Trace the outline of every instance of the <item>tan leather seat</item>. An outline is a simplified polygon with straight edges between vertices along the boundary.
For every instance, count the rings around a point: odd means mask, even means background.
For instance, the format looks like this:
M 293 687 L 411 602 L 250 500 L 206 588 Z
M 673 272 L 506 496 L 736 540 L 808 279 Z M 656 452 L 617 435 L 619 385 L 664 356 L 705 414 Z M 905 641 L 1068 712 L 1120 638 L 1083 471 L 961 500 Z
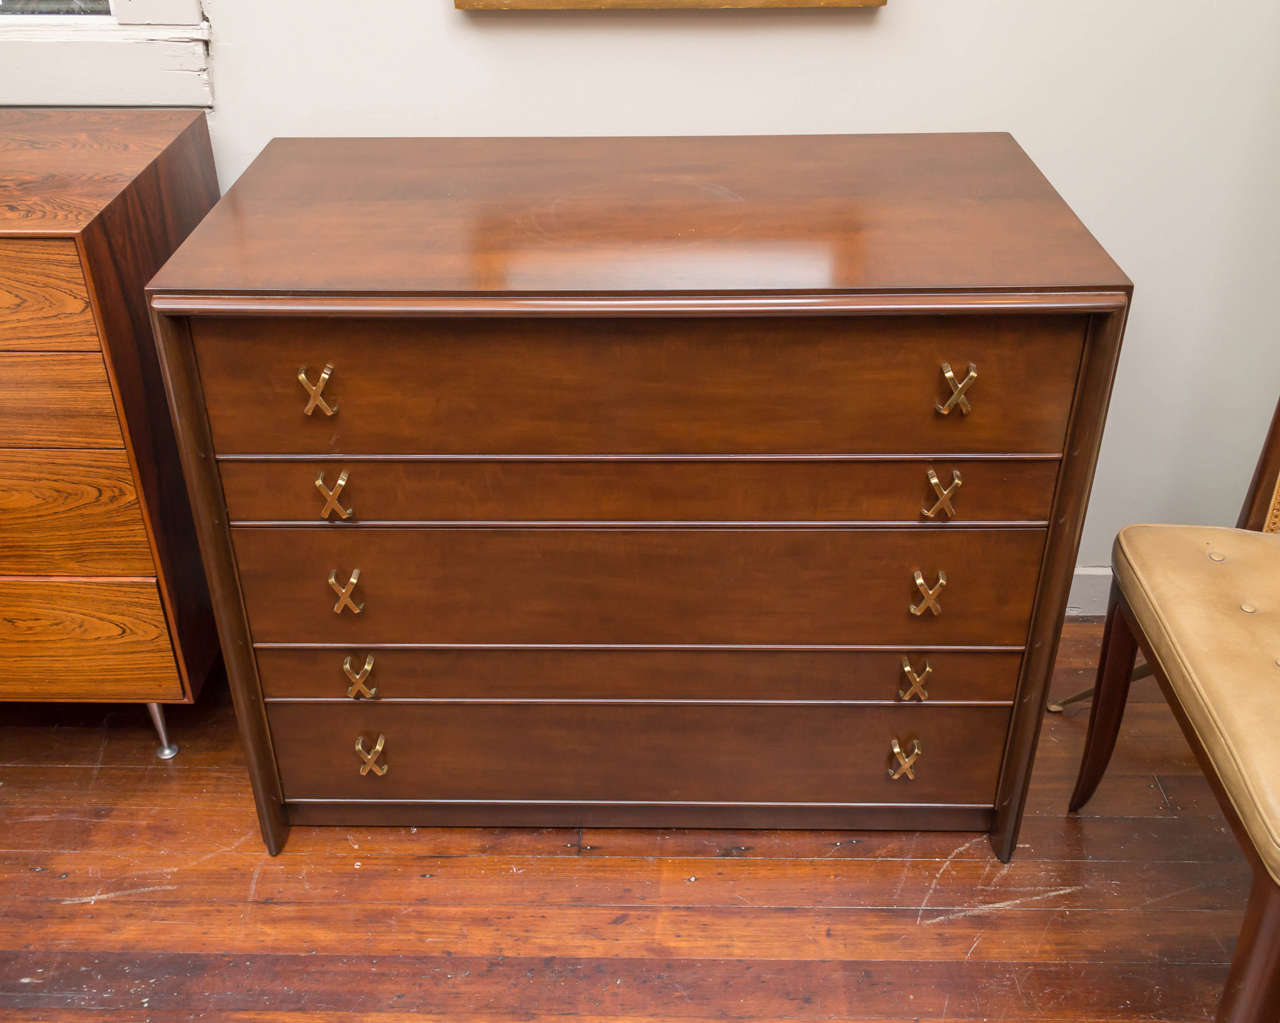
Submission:
M 1137 525 L 1124 528 L 1116 538 L 1113 562 L 1116 579 L 1180 703 L 1270 875 L 1280 883 L 1280 535 L 1217 527 Z

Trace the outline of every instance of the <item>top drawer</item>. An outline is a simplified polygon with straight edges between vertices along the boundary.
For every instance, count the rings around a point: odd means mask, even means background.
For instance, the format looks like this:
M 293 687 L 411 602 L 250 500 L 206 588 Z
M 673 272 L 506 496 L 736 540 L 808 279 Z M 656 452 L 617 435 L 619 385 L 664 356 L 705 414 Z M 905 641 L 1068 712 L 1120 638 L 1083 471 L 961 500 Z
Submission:
M 516 320 L 194 319 L 191 327 L 218 454 L 708 454 L 1059 453 L 1062 449 L 1085 332 L 1085 317 L 1003 315 L 893 318 Z

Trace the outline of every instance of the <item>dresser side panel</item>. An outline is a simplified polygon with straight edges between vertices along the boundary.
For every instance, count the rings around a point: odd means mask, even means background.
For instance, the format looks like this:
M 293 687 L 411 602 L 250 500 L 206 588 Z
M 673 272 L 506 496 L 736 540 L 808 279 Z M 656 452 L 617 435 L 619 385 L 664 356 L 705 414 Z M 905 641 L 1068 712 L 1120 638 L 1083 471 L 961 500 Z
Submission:
M 1121 311 L 1092 318 L 1076 390 L 1065 453 L 1056 490 L 1050 530 L 1036 595 L 1030 632 L 998 789 L 992 844 L 998 857 L 1008 862 L 1015 851 L 1059 641 L 1106 418 L 1128 310 L 1127 306 Z
M 121 405 L 121 414 L 159 574 L 162 595 L 172 627 L 188 699 L 193 699 L 217 660 L 217 644 L 206 580 L 200 566 L 190 504 L 185 490 L 177 485 L 181 472 L 143 290 L 148 280 L 215 202 L 218 192 L 205 118 L 198 117 L 108 205 L 80 236 L 91 292 L 102 329 L 104 346 Z
M 182 474 L 194 509 L 194 527 L 203 569 L 207 575 L 214 618 L 245 751 L 263 839 L 273 856 L 282 850 L 289 830 L 248 624 L 242 602 L 224 502 L 205 410 L 205 400 L 186 319 L 154 314 L 152 320 L 164 390 L 172 415 Z

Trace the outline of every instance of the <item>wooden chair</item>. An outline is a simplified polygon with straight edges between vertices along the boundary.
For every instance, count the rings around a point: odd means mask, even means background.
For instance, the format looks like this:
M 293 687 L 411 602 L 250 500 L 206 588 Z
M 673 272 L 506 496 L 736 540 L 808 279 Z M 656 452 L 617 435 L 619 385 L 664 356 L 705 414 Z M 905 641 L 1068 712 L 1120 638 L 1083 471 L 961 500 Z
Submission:
M 1280 1018 L 1280 534 L 1280 408 L 1278 404 L 1237 528 L 1135 525 L 1120 531 L 1113 552 L 1114 577 L 1085 750 L 1070 809 L 1079 810 L 1095 792 L 1116 745 L 1137 651 L 1141 649 L 1254 869 L 1252 893 L 1217 1018 L 1218 1023 L 1276 1023 Z

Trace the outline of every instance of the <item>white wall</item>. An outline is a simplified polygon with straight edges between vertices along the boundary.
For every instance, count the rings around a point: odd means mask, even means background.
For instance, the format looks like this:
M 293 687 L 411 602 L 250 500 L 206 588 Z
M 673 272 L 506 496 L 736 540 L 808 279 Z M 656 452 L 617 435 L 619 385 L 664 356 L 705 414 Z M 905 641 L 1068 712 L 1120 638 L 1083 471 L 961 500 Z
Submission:
M 273 135 L 540 135 L 1011 130 L 1135 282 L 1136 295 L 1080 561 L 1105 565 L 1115 529 L 1135 520 L 1233 521 L 1280 386 L 1280 257 L 1280 5 L 1268 0 L 1213 5 L 1199 0 L 891 0 L 880 10 L 597 14 L 463 14 L 447 0 L 204 0 L 212 28 L 215 149 L 225 187 Z

